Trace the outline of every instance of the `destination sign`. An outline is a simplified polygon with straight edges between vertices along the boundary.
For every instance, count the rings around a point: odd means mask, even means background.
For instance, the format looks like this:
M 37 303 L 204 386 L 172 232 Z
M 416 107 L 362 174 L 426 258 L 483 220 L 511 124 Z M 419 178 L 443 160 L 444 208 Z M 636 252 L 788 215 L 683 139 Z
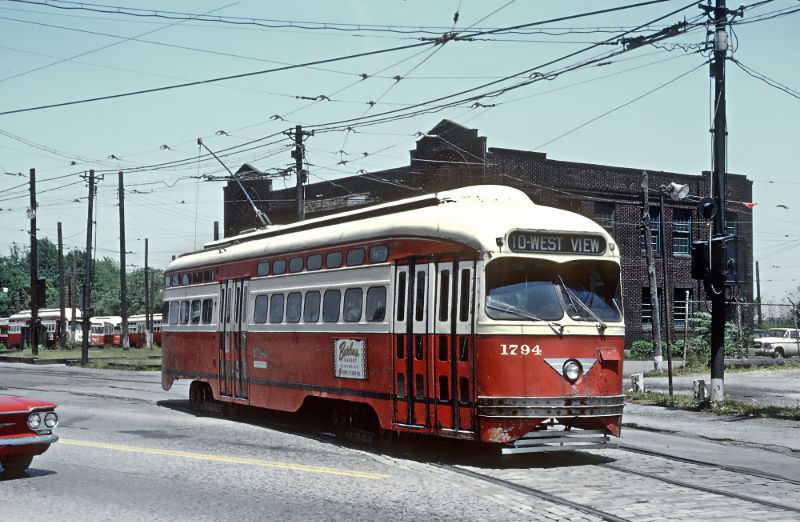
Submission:
M 603 254 L 606 249 L 606 240 L 602 236 L 591 234 L 581 234 L 528 231 L 514 231 L 509 234 L 508 239 L 509 248 L 514 252 L 531 253 L 545 253 L 591 255 Z

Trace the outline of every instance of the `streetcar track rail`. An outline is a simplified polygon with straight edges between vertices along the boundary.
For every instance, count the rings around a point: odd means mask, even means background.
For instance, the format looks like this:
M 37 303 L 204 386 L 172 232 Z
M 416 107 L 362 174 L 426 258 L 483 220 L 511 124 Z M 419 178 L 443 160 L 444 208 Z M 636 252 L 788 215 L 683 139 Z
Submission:
M 629 520 L 595 508 L 585 504 L 578 503 L 562 497 L 544 492 L 527 486 L 489 475 L 470 470 L 457 466 L 443 464 L 431 463 L 431 466 L 447 471 L 452 472 L 475 479 L 491 483 L 495 485 L 510 489 L 527 496 L 533 497 L 576 510 L 589 515 L 595 516 L 605 521 L 612 522 L 632 522 Z

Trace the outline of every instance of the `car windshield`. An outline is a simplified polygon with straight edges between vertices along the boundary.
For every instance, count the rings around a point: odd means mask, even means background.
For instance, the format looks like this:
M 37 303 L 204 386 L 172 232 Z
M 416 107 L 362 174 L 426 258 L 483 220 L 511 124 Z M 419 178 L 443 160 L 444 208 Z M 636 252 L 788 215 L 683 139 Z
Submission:
M 486 267 L 486 313 L 490 318 L 499 320 L 538 321 L 551 321 L 561 319 L 565 312 L 575 321 L 621 321 L 621 313 L 615 297 L 618 293 L 619 269 L 617 265 L 608 261 L 583 260 L 560 264 L 538 259 L 507 257 L 491 261 Z

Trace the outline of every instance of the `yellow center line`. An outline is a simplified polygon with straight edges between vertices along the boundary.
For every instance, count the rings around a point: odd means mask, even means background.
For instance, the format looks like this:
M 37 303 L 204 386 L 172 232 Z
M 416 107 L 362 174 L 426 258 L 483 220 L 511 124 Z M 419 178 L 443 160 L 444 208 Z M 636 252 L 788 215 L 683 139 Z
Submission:
M 192 452 L 151 448 L 60 438 L 58 444 L 105 449 L 125 452 L 177 457 L 199 460 L 249 465 L 260 467 L 312 473 L 316 473 L 372 479 L 380 479 L 391 478 L 388 474 L 365 472 L 360 471 L 307 465 L 238 457 L 216 455 Z

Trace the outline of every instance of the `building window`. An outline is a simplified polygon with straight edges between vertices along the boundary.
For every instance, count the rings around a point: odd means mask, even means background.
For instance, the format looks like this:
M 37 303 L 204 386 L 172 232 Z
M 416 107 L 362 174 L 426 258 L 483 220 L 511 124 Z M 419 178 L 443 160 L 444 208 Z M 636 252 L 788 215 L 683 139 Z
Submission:
M 658 209 L 650 209 L 650 226 L 652 247 L 654 255 L 660 255 L 661 235 L 660 233 L 661 229 L 661 216 Z M 644 231 L 642 231 L 641 239 L 641 248 L 642 254 L 646 253 L 644 240 L 645 236 Z
M 726 222 L 726 235 L 738 235 L 738 217 L 736 213 L 726 212 L 725 218 Z
M 581 201 L 577 199 L 567 198 L 559 198 L 558 200 L 557 207 L 561 209 L 577 213 L 581 213 Z
M 673 254 L 681 256 L 691 256 L 691 232 L 692 226 L 691 211 L 687 209 L 674 209 L 673 220 Z
M 673 304 L 673 325 L 675 330 L 682 330 L 686 329 L 686 318 L 691 312 L 690 307 L 687 315 L 687 304 L 689 304 L 692 298 L 692 289 L 676 288 L 674 289 Z
M 603 203 L 597 202 L 594 207 L 595 209 L 594 220 L 604 228 L 609 234 L 614 235 L 615 219 L 615 207 L 613 203 Z
M 651 289 L 648 287 L 642 287 L 641 312 L 641 322 L 644 330 L 652 330 L 653 322 L 653 312 L 651 304 Z M 661 311 L 660 318 L 662 319 L 661 323 L 663 324 L 663 305 L 659 300 L 659 308 Z M 659 299 L 661 297 L 659 291 Z

